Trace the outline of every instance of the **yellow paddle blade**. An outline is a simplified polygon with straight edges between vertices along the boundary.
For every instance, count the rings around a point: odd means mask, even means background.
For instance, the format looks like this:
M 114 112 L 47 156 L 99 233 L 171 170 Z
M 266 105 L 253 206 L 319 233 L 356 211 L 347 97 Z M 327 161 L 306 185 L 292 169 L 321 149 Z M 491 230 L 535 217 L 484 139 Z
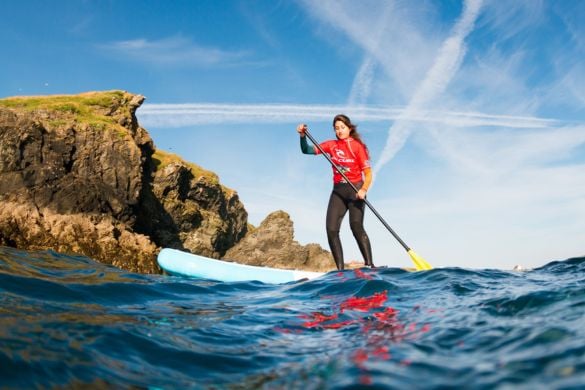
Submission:
M 420 256 L 417 254 L 411 249 L 408 252 L 408 253 L 415 265 L 417 271 L 424 270 L 430 270 L 434 268 L 428 263 Z

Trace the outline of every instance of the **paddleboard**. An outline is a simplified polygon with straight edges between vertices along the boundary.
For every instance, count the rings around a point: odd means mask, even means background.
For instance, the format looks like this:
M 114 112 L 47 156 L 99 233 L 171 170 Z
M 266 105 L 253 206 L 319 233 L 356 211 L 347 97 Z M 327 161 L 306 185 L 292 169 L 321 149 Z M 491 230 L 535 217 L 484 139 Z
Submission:
M 306 279 L 313 279 L 324 275 L 324 273 L 316 272 L 279 269 L 275 268 L 246 265 L 233 262 L 223 261 L 168 248 L 164 248 L 160 252 L 157 258 L 159 266 L 169 274 L 197 278 L 203 278 L 226 282 L 233 282 L 250 281 L 254 280 L 269 284 L 277 284 L 284 283 Z

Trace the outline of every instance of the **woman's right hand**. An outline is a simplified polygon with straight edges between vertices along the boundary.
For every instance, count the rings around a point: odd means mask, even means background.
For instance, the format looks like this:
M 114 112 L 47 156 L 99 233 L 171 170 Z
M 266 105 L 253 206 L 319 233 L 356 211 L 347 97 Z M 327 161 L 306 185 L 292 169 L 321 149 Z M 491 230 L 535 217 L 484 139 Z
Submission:
M 300 135 L 300 136 L 304 137 L 305 136 L 305 132 L 307 129 L 307 125 L 305 124 L 299 124 L 297 127 L 297 131 Z

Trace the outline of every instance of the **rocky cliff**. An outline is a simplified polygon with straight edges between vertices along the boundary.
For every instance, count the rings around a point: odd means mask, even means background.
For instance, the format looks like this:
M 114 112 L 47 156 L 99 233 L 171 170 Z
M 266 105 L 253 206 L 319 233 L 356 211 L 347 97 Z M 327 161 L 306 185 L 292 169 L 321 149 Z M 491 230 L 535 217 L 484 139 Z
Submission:
M 248 235 L 247 213 L 236 192 L 221 185 L 216 175 L 178 157 L 155 149 L 150 136 L 137 122 L 135 111 L 144 102 L 144 97 L 120 91 L 110 91 L 67 96 L 21 97 L 0 100 L 0 244 L 25 249 L 52 249 L 59 252 L 81 254 L 134 272 L 159 273 L 155 258 L 161 247 L 172 247 L 215 258 L 230 254 L 232 259 L 287 268 L 312 269 L 330 269 L 333 263 L 327 252 L 314 245 L 303 247 L 293 241 L 292 222 L 277 232 L 281 237 L 277 240 L 271 239 L 275 229 L 271 224 L 272 217 Z

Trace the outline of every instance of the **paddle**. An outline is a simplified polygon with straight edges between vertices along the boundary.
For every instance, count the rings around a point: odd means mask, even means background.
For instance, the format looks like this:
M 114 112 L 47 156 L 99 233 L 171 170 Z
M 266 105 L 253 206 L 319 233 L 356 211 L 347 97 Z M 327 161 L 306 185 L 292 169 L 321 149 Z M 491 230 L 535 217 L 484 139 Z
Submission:
M 366 198 L 364 200 L 365 203 L 387 229 L 408 253 L 415 265 L 416 270 L 429 270 L 433 267 L 420 256 L 413 251 L 397 234 L 387 223 Z M 318 149 L 321 153 L 337 171 L 337 172 L 341 174 L 345 181 L 350 184 L 353 189 L 357 192 L 359 191 L 351 181 L 346 176 L 340 168 L 334 163 L 329 155 L 323 151 L 319 144 L 305 128 L 305 134 Z

